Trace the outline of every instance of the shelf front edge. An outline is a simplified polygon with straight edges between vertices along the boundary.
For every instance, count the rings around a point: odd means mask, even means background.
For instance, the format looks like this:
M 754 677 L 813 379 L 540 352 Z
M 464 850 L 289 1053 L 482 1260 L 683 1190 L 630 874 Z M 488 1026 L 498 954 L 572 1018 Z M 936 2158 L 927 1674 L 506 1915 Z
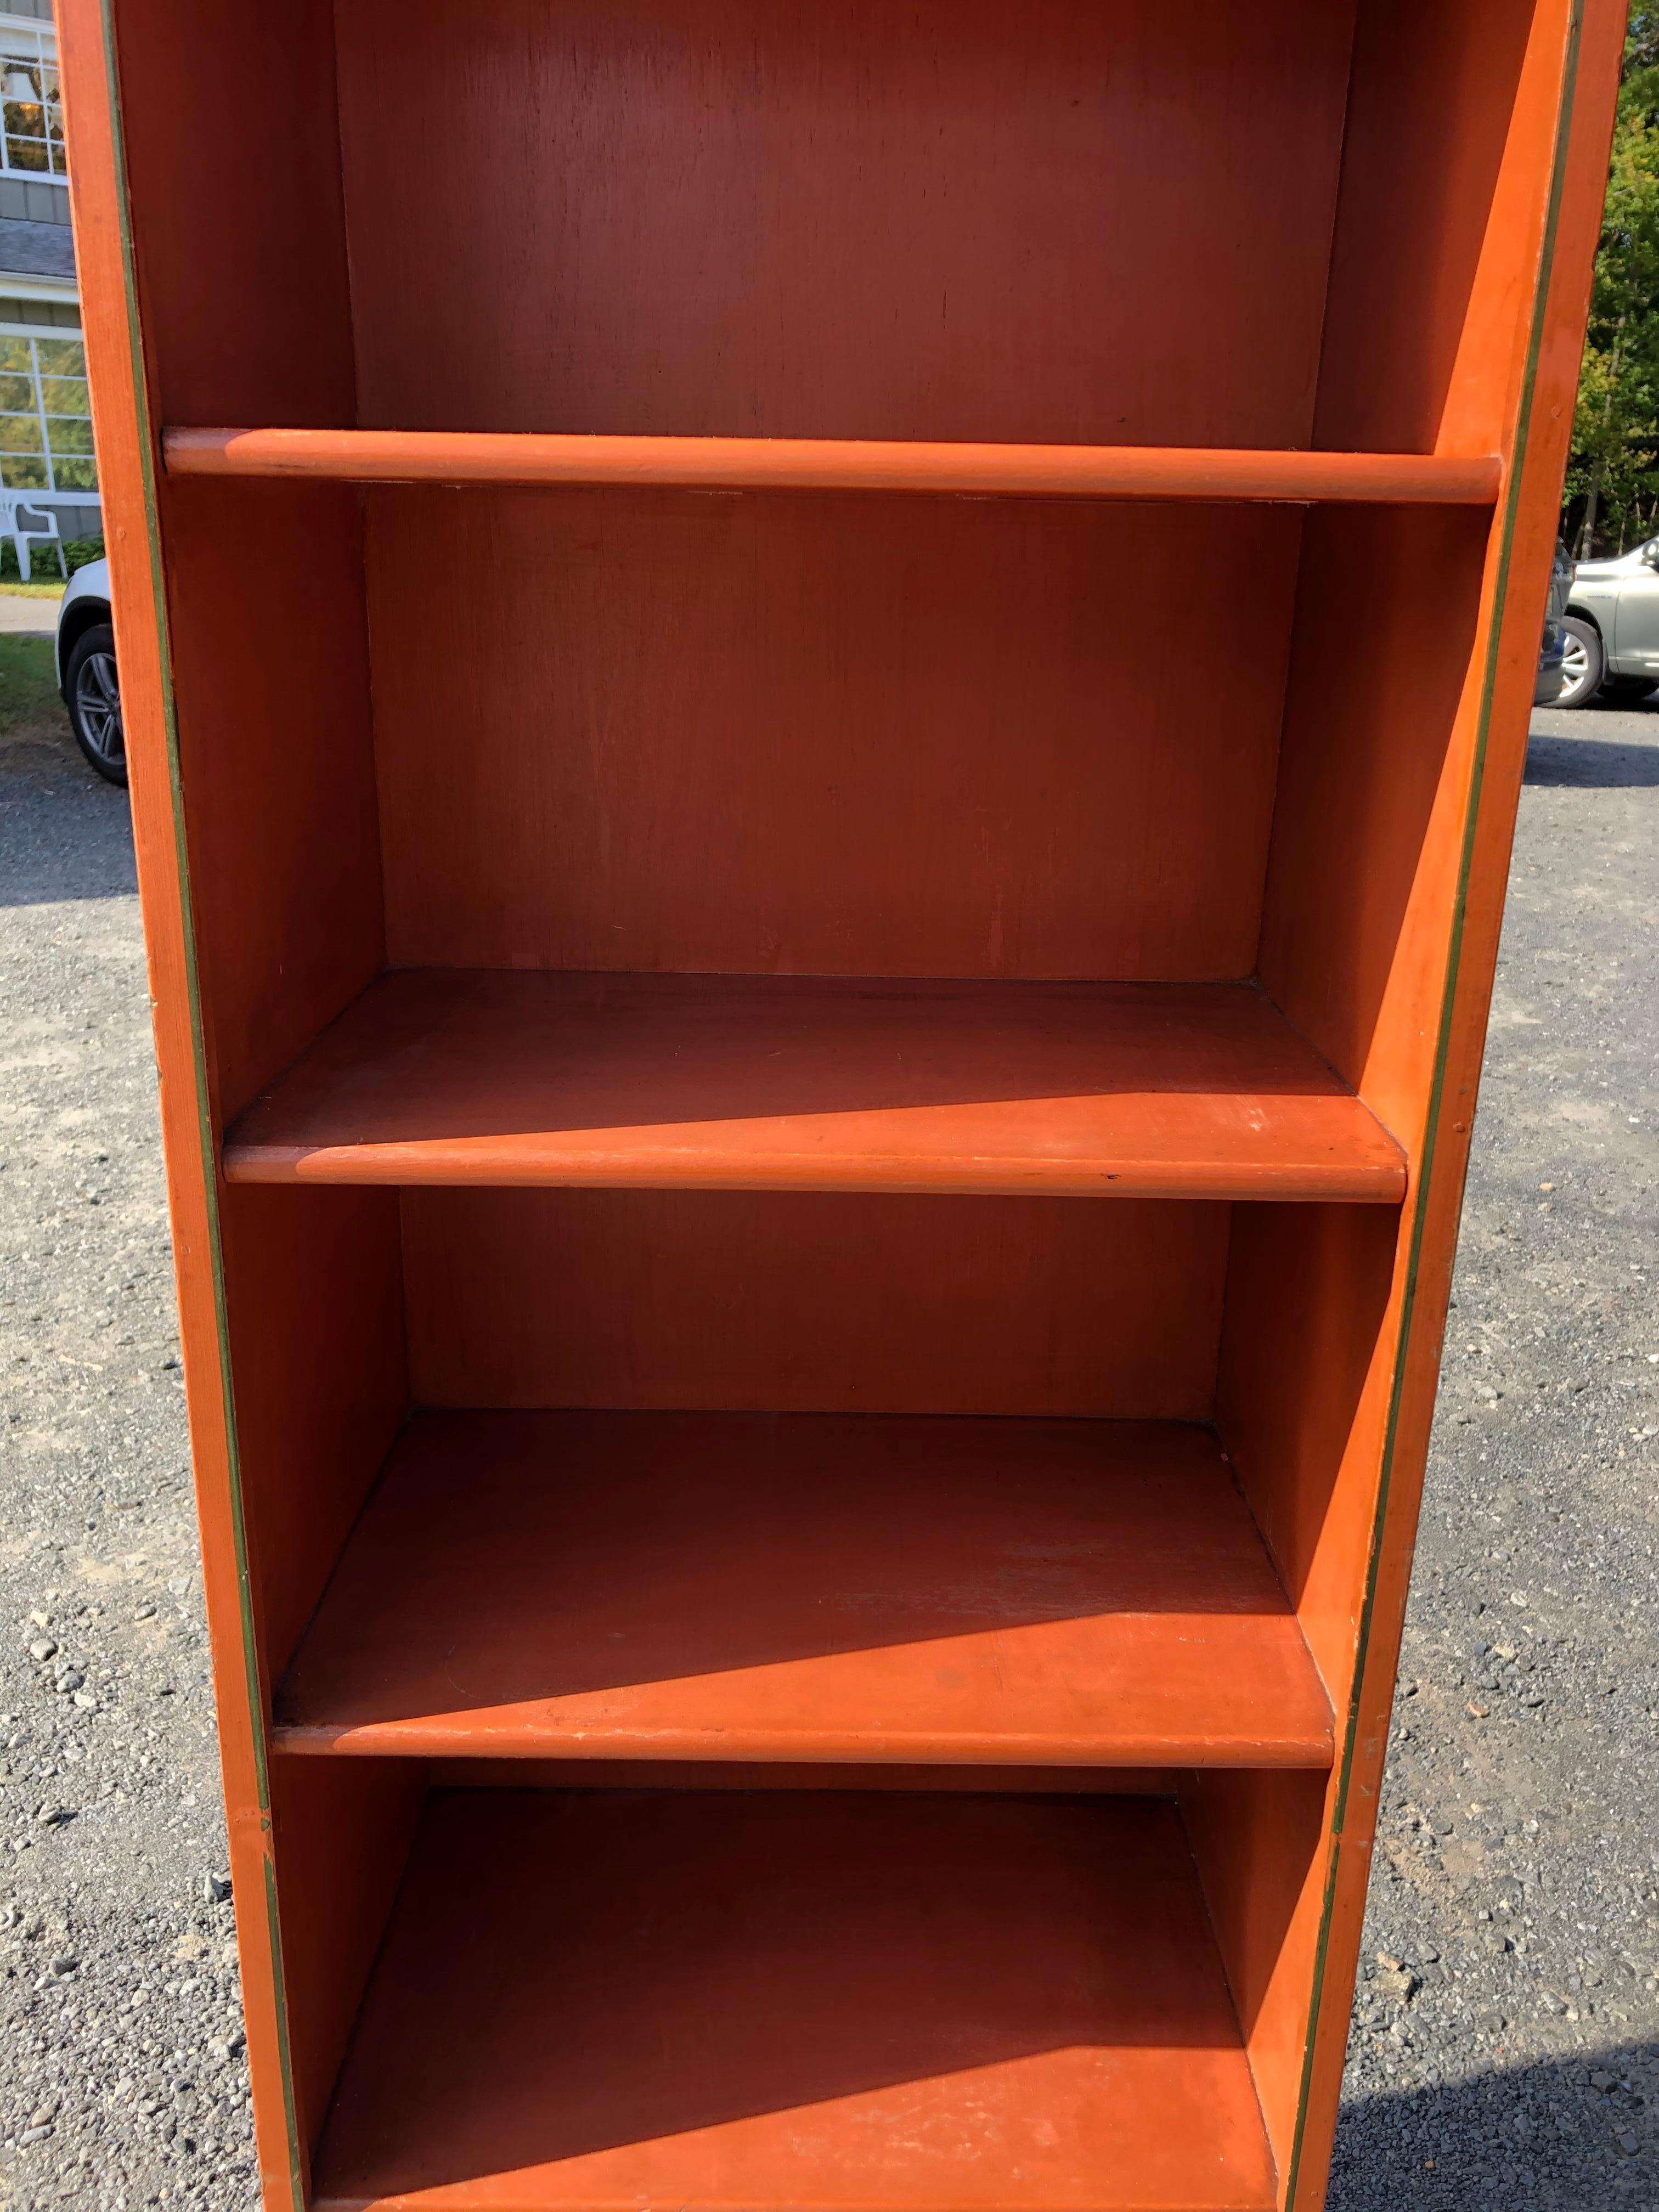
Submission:
M 774 438 L 626 436 L 518 433 L 173 427 L 163 432 L 163 453 L 169 475 L 326 479 L 386 483 L 617 484 L 711 489 L 829 489 L 944 495 L 1132 500 L 1493 505 L 1503 474 L 1499 457 L 1289 451 Z
M 700 1148 L 693 1154 L 653 1153 L 636 1147 L 617 1155 L 528 1146 L 515 1149 L 461 1139 L 313 1148 L 233 1141 L 224 1148 L 223 1171 L 228 1182 L 392 1187 L 534 1188 L 864 1192 L 922 1195 L 988 1195 L 1398 1204 L 1406 1194 L 1407 1170 L 1403 1155 L 1376 1142 L 1361 1153 L 1300 1163 L 1178 1159 L 1124 1162 L 960 1157 L 931 1161 L 851 1155 L 752 1153 Z
M 477 1714 L 451 1723 L 438 1717 L 365 1724 L 276 1723 L 271 1745 L 278 1756 L 718 1763 L 735 1761 L 769 1765 L 1020 1767 L 1033 1769 L 1224 1769 L 1328 1771 L 1334 1755 L 1332 1726 L 1260 1735 L 1134 1733 L 1025 1735 L 833 1731 L 818 1734 L 761 1729 L 706 1731 L 672 1729 L 571 1733 L 538 1727 L 532 1718 Z

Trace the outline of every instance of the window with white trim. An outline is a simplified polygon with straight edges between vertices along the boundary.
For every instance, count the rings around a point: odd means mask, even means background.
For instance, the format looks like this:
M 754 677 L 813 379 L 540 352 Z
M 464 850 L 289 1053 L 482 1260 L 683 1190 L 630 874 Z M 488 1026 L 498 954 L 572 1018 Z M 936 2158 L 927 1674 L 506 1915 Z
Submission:
M 30 30 L 15 21 L 0 26 L 0 173 L 37 178 L 66 178 L 62 111 L 55 40 L 50 29 Z
M 15 325 L 0 326 L 0 490 L 70 495 L 76 504 L 87 504 L 97 488 L 83 347 L 80 334 L 29 330 Z

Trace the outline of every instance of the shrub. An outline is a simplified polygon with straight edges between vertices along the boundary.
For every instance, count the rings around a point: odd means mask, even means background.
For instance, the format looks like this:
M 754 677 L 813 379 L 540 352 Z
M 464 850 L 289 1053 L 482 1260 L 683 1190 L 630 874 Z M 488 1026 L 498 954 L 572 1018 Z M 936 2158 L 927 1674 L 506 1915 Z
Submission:
M 64 570 L 70 574 L 104 556 L 105 547 L 101 538 L 73 538 L 61 541 Z M 58 565 L 57 549 L 49 542 L 35 542 L 30 545 L 31 567 L 30 580 L 36 582 L 51 581 L 64 574 Z M 0 540 L 0 583 L 20 580 L 20 568 L 11 539 Z

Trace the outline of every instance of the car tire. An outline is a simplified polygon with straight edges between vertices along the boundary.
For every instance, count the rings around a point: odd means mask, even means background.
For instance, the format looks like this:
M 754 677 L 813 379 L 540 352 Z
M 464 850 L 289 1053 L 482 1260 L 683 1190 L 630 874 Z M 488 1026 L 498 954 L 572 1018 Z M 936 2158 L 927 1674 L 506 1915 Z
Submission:
M 1601 688 L 1601 696 L 1605 702 L 1626 705 L 1634 704 L 1649 696 L 1656 687 L 1652 680 L 1639 677 L 1613 676 L 1606 678 Z
M 1605 657 L 1601 638 L 1594 625 L 1577 617 L 1568 616 L 1561 621 L 1565 647 L 1563 689 L 1553 703 L 1559 708 L 1582 708 L 1588 706 L 1601 689 L 1605 677 Z
M 97 773 L 112 783 L 125 787 L 128 779 L 112 628 L 102 623 L 83 631 L 72 646 L 64 669 L 64 694 L 74 735 L 84 756 Z

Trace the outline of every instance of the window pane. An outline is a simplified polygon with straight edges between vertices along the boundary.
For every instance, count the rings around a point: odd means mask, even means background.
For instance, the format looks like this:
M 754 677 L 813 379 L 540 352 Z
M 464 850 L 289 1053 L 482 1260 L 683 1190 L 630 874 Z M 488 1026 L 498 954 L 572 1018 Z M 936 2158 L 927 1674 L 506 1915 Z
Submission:
M 8 132 L 6 142 L 8 164 L 15 173 L 31 175 L 47 173 L 49 166 L 44 141 Z
M 40 336 L 15 329 L 0 334 L 0 487 L 14 491 L 48 491 L 61 489 L 96 492 L 97 483 L 82 339 L 77 335 Z M 32 363 L 37 359 L 43 373 L 37 378 Z
M 84 380 L 43 375 L 40 380 L 42 403 L 48 414 L 84 417 L 89 414 L 88 388 Z
M 0 451 L 40 453 L 43 449 L 39 420 L 33 414 L 0 413 Z
M 36 340 L 40 370 L 43 375 L 56 375 L 82 378 L 85 374 L 83 342 L 78 338 L 42 337 Z
M 7 102 L 4 108 L 6 161 L 11 169 L 25 172 L 46 172 L 49 167 L 46 138 L 39 128 L 40 110 L 23 107 Z
M 44 64 L 38 51 L 15 46 L 9 39 L 0 49 L 0 69 L 4 74 L 3 93 L 9 100 L 39 102 L 44 95 L 46 79 L 53 73 Z
M 26 47 L 14 33 L 7 47 L 0 48 L 0 111 L 5 167 L 10 170 L 46 173 L 63 173 L 61 97 L 56 64 L 45 58 L 38 45 L 30 42 Z
M 91 422 L 76 418 L 48 417 L 47 424 L 50 449 L 54 455 L 67 454 L 91 455 L 93 449 Z

